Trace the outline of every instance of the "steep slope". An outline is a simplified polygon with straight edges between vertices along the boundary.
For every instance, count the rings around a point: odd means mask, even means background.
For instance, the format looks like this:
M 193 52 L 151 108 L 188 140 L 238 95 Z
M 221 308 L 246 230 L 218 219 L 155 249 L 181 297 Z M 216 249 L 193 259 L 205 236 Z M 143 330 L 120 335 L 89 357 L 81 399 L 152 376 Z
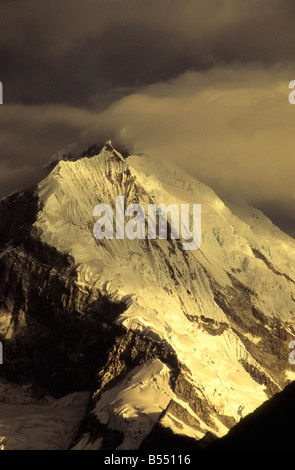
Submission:
M 222 438 L 213 442 L 207 446 L 206 450 L 259 450 L 294 450 L 294 439 L 293 426 L 295 415 L 294 399 L 295 387 L 294 382 L 287 386 L 282 392 L 274 395 L 271 399 L 264 403 L 256 410 L 245 417 Z
M 104 448 L 133 449 L 153 440 L 153 434 L 167 431 L 199 441 L 213 435 L 221 437 L 237 422 L 294 379 L 294 372 L 288 360 L 290 340 L 294 338 L 295 288 L 295 241 L 280 231 L 260 212 L 250 207 L 227 205 L 209 188 L 179 170 L 146 156 L 123 156 L 107 143 L 98 154 L 71 161 L 60 161 L 31 194 L 15 195 L 2 202 L 0 209 L 4 221 L 0 265 L 1 287 L 1 333 L 7 360 L 0 372 L 8 379 L 18 378 L 57 396 L 79 390 L 90 390 L 92 394 L 87 413 L 72 444 L 75 449 Z M 146 210 L 149 203 L 202 204 L 202 241 L 199 250 L 185 251 L 180 240 L 168 239 L 95 239 L 93 230 L 97 217 L 93 216 L 94 207 L 101 202 L 115 207 L 116 196 L 124 196 L 126 205 L 139 202 Z

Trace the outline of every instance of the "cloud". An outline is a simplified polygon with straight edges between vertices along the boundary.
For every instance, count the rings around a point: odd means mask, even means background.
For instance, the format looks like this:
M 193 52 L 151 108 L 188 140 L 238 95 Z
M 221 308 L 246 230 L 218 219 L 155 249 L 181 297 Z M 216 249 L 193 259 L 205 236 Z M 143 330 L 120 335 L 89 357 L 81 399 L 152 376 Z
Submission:
M 126 145 L 135 152 L 146 152 L 158 158 L 171 161 L 214 189 L 223 198 L 241 198 L 258 207 L 265 208 L 269 216 L 273 215 L 289 232 L 294 230 L 294 222 L 291 216 L 294 203 L 294 140 L 295 110 L 288 101 L 288 83 L 295 75 L 295 70 L 282 64 L 270 67 L 238 66 L 219 67 L 203 72 L 187 72 L 176 78 L 148 86 L 120 99 L 102 111 L 63 105 L 46 105 L 40 106 L 10 105 L 5 107 L 6 112 L 0 114 L 0 142 L 6 170 L 0 177 L 0 181 L 5 189 L 14 182 L 14 176 L 19 179 L 19 171 L 25 164 L 30 166 L 34 172 L 50 159 L 51 154 L 73 142 L 85 147 L 95 142 L 102 142 L 110 138 L 116 143 Z M 10 167 L 11 171 L 10 179 L 6 177 Z
M 44 176 L 42 168 L 51 159 L 52 155 L 76 141 L 80 134 L 93 125 L 96 116 L 90 111 L 75 107 L 58 105 L 7 105 L 3 104 L 0 108 L 0 145 L 1 151 L 0 174 L 0 198 L 15 190 L 22 189 L 23 185 L 28 185 Z
M 121 99 L 99 115 L 96 125 L 89 135 L 95 135 L 95 129 L 110 126 L 117 136 L 135 146 L 135 151 L 143 151 L 171 160 L 227 196 L 238 195 L 248 198 L 252 202 L 276 199 L 293 194 L 294 149 L 293 136 L 295 120 L 295 108 L 288 103 L 288 84 L 293 72 L 281 66 L 275 66 L 270 68 L 238 67 L 216 68 L 206 72 L 188 72 L 174 80 L 145 88 L 140 92 Z
M 109 133 L 114 139 L 133 146 L 135 152 L 147 152 L 159 158 L 169 160 L 211 187 L 223 198 L 244 199 L 253 205 L 260 208 L 286 231 L 295 236 L 294 143 L 295 108 L 288 103 L 288 83 L 295 74 L 295 70 L 283 65 L 276 65 L 268 68 L 251 66 L 214 68 L 206 72 L 188 72 L 173 80 L 152 85 L 115 103 L 99 115 L 93 129 L 83 134 L 91 140 L 97 129 L 110 129 Z
M 33 104 L 55 102 L 85 106 L 92 102 L 90 98 L 94 95 L 101 97 L 101 107 L 109 104 L 105 97 L 114 98 L 114 90 L 120 89 L 126 93 L 136 87 L 174 78 L 189 70 L 199 71 L 222 65 L 251 62 L 269 65 L 282 61 L 292 61 L 295 32 L 292 21 L 295 13 L 294 1 L 286 0 L 198 0 L 87 0 L 82 2 L 78 0 L 46 0 L 39 2 L 32 0 L 13 0 L 1 4 L 0 61 L 2 65 L 1 79 L 4 83 L 7 103 L 15 102 Z

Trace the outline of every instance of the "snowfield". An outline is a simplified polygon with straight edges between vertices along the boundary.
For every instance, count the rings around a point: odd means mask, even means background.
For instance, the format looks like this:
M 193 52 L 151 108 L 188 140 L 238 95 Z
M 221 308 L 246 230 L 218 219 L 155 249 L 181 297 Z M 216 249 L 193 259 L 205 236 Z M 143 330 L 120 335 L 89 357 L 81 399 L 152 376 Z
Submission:
M 54 399 L 51 397 L 38 401 L 32 398 L 31 393 L 29 388 L 25 386 L 22 387 L 8 384 L 0 384 L 0 446 L 1 450 L 63 450 L 68 448 L 80 422 L 85 413 L 89 398 L 89 392 L 79 392 L 68 395 L 60 399 Z
M 38 186 L 38 195 L 42 204 L 35 226 L 40 231 L 43 242 L 72 257 L 78 277 L 77 284 L 81 290 L 91 289 L 118 302 L 124 299 L 129 307 L 115 319 L 117 324 L 171 348 L 183 366 L 183 373 L 188 383 L 192 383 L 218 413 L 212 417 L 214 429 L 195 413 L 186 401 L 177 396 L 171 387 L 171 370 L 157 358 L 136 367 L 112 387 L 102 392 L 91 413 L 104 425 L 124 432 L 124 439 L 118 449 L 133 449 L 139 446 L 172 400 L 178 403 L 194 418 L 200 421 L 202 432 L 167 412 L 160 423 L 177 433 L 200 439 L 210 430 L 220 437 L 229 430 L 217 416 L 232 417 L 236 422 L 262 404 L 268 397 L 265 380 L 280 388 L 295 376 L 287 359 L 282 370 L 273 374 L 264 362 L 265 351 L 264 332 L 271 330 L 272 321 L 277 320 L 292 337 L 294 332 L 295 308 L 295 241 L 277 228 L 261 212 L 246 205 L 224 202 L 208 187 L 176 168 L 147 156 L 132 155 L 125 159 L 108 144 L 99 155 L 74 161 L 60 161 L 52 171 Z M 92 230 L 96 219 L 93 215 L 93 208 L 100 203 L 115 205 L 116 196 L 124 196 L 127 205 L 137 201 L 146 208 L 149 203 L 166 204 L 201 204 L 202 242 L 199 250 L 184 252 L 178 240 L 96 240 Z M 4 402 L 0 404 L 0 430 L 5 448 L 26 448 L 32 441 L 37 448 L 66 448 L 75 427 L 85 409 L 85 394 L 78 394 L 59 402 L 51 400 L 43 404 L 16 405 Z M 74 449 L 99 449 L 103 439 L 92 440 L 84 433 Z M 248 328 L 244 324 L 260 323 L 249 313 L 251 309 L 255 312 L 263 312 L 263 328 Z M 218 300 L 214 286 L 232 306 L 236 300 L 236 319 L 223 301 Z M 233 293 L 238 287 L 245 297 L 245 307 Z M 27 431 L 32 434 L 26 441 Z M 257 380 L 259 374 L 265 378 Z

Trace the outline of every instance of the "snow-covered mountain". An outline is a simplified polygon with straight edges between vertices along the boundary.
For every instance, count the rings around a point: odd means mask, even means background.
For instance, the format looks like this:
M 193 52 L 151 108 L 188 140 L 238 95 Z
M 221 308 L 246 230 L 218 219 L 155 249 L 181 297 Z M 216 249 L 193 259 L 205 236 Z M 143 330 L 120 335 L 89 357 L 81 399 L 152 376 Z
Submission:
M 0 330 L 5 362 L 0 367 L 1 381 L 16 382 L 22 387 L 30 387 L 35 400 L 56 400 L 63 396 L 83 391 L 90 392 L 89 403 L 82 420 L 77 418 L 68 447 L 74 449 L 136 449 L 151 445 L 163 436 L 185 437 L 192 446 L 204 446 L 209 438 L 224 436 L 241 419 L 295 379 L 294 367 L 289 362 L 289 343 L 295 336 L 295 241 L 281 231 L 259 211 L 249 206 L 223 202 L 211 189 L 178 169 L 145 155 L 122 156 L 109 142 L 100 151 L 71 161 L 60 160 L 34 190 L 11 195 L 0 202 L 1 237 L 0 270 Z M 201 247 L 196 250 L 184 250 L 179 239 L 96 239 L 92 231 L 97 218 L 93 214 L 94 206 L 103 203 L 115 207 L 116 196 L 124 196 L 126 205 L 139 202 L 147 211 L 147 204 L 201 204 Z M 9 443 L 9 431 L 4 441 Z

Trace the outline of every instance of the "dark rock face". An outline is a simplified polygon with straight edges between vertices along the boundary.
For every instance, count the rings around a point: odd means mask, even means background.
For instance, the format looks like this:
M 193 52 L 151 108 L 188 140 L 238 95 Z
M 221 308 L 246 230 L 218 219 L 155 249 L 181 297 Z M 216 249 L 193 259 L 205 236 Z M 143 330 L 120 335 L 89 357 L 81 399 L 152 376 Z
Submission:
M 294 436 L 295 406 L 295 383 L 293 382 L 287 386 L 283 391 L 274 395 L 271 399 L 264 403 L 252 413 L 243 418 L 236 426 L 231 429 L 227 435 L 211 443 L 207 446 L 206 450 L 212 451 L 217 450 L 294 450 Z
M 239 423 L 231 427 L 227 435 L 221 438 L 217 438 L 213 434 L 209 432 L 200 440 L 196 441 L 185 436 L 177 435 L 173 434 L 170 429 L 162 427 L 158 422 L 153 429 L 140 446 L 141 449 L 172 450 L 170 451 L 181 450 L 208 451 L 212 452 L 220 450 L 294 450 L 294 436 L 293 427 L 295 419 L 295 406 L 294 402 L 295 392 L 295 382 L 286 386 L 284 390 L 276 394 L 252 413 L 241 419 Z M 163 414 L 170 410 L 177 416 L 180 412 L 179 408 L 175 409 L 174 404 L 170 404 Z
M 96 298 L 91 292 L 86 293 L 79 290 L 73 281 L 73 277 L 69 276 L 63 279 L 60 274 L 52 273 L 52 266 L 45 266 L 27 254 L 14 252 L 7 257 L 6 263 L 0 267 L 1 292 L 1 307 L 8 312 L 11 306 L 11 327 L 15 332 L 12 339 L 2 339 L 5 352 L 5 362 L 0 373 L 8 379 L 23 382 L 36 382 L 53 394 L 61 395 L 76 390 L 90 389 L 95 374 L 102 362 L 103 355 L 109 344 L 109 336 L 105 331 L 103 324 L 108 324 L 125 309 L 125 304 L 114 304 L 106 298 Z
M 17 192 L 0 201 L 0 246 L 2 250 L 7 243 L 12 243 L 15 245 L 22 243 L 28 237 L 31 226 L 36 219 L 37 212 L 40 208 L 39 200 L 33 189 L 21 193 Z
M 36 232 L 31 228 L 38 202 L 32 193 L 23 195 L 13 195 L 6 204 L 1 203 L 0 210 L 4 224 L 2 232 L 2 247 L 9 246 L 9 250 L 0 260 L 0 309 L 9 319 L 9 324 L 5 328 L 10 330 L 10 334 L 6 337 L 4 330 L 0 336 L 5 353 L 5 360 L 0 370 L 1 377 L 20 383 L 34 383 L 36 389 L 58 396 L 74 391 L 91 389 L 97 371 L 103 363 L 104 353 L 112 343 L 114 333 L 107 330 L 114 320 L 126 307 L 124 303 L 115 303 L 104 297 L 90 291 L 81 291 L 75 283 L 76 274 L 70 257 L 58 253 L 56 249 L 41 242 Z M 15 224 L 10 224 L 12 214 L 16 217 Z
M 253 306 L 253 298 L 257 295 L 239 281 L 236 277 L 229 273 L 228 274 L 232 281 L 233 287 L 221 288 L 207 271 L 207 274 L 214 296 L 215 301 L 224 312 L 229 320 L 233 331 L 239 337 L 258 364 L 261 364 L 267 373 L 263 372 L 253 365 L 241 360 L 241 363 L 245 369 L 254 379 L 257 383 L 265 385 L 269 397 L 278 392 L 287 384 L 284 372 L 285 365 L 288 361 L 290 350 L 288 346 L 290 341 L 294 338 L 295 332 L 294 325 L 283 323 L 278 319 L 268 319 L 264 313 Z M 261 339 L 257 345 L 248 339 L 248 333 L 259 335 Z
M 194 439 L 184 435 L 177 435 L 172 432 L 171 429 L 163 427 L 157 422 L 152 431 L 144 440 L 140 446 L 140 449 L 146 451 L 152 450 L 157 451 L 169 451 L 173 452 L 180 451 L 200 451 L 206 449 L 210 444 L 216 440 L 216 436 L 215 436 L 209 432 L 201 439 L 197 441 Z
M 94 442 L 101 439 L 100 450 L 111 450 L 115 449 L 123 442 L 124 438 L 124 433 L 117 430 L 110 429 L 105 425 L 99 422 L 99 421 L 93 414 L 88 414 L 84 419 L 80 425 L 77 435 L 72 441 L 71 448 L 75 447 L 78 441 L 80 436 L 84 433 L 88 435 L 90 442 Z
M 177 376 L 181 367 L 175 354 L 168 345 L 158 343 L 144 336 L 131 332 L 126 332 L 124 328 L 116 330 L 117 336 L 113 338 L 113 344 L 105 358 L 104 364 L 96 378 L 94 385 L 94 391 L 87 415 L 80 425 L 80 428 L 74 440 L 73 446 L 78 442 L 82 435 L 87 434 L 90 442 L 93 442 L 100 437 L 111 434 L 116 431 L 108 428 L 92 415 L 91 412 L 101 397 L 102 392 L 105 392 L 113 387 L 129 372 L 135 367 L 144 363 L 151 359 L 159 359 L 164 363 L 168 365 Z M 101 449 L 109 449 L 117 447 L 107 447 L 104 440 Z M 97 435 L 97 428 L 101 433 Z M 117 446 L 122 443 L 118 441 Z M 115 445 L 111 438 L 112 445 Z M 88 423 L 92 423 L 91 427 Z
M 190 382 L 186 379 L 183 373 L 179 373 L 173 384 L 173 390 L 177 397 L 181 399 L 189 405 L 193 412 L 199 416 L 204 422 L 214 430 L 216 427 L 215 423 L 212 417 L 217 417 L 224 425 L 230 429 L 235 423 L 235 419 L 217 413 L 213 406 L 209 403 L 203 395 L 202 391 L 200 390 Z M 188 418 L 184 423 L 189 424 Z M 199 428 L 202 430 L 202 427 Z

